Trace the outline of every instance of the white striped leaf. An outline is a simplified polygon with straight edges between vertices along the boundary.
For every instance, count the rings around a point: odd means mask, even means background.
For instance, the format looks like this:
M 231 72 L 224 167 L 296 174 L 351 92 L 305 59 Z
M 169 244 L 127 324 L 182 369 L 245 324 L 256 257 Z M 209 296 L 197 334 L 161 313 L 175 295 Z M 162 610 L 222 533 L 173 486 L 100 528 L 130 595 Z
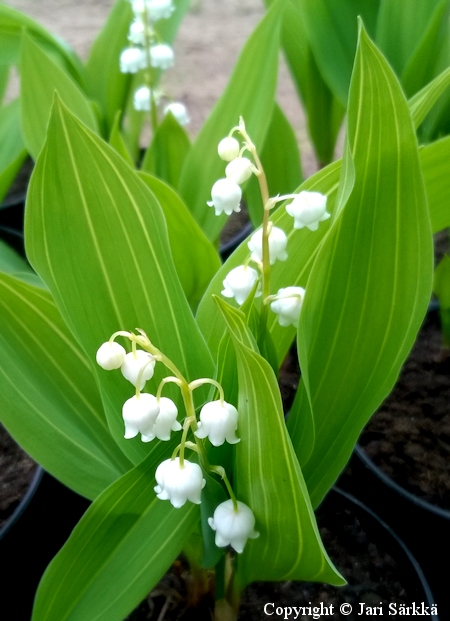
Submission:
M 26 212 L 25 233 L 27 253 L 32 264 L 52 293 L 64 319 L 93 363 L 99 346 L 118 330 L 144 329 L 154 344 L 164 352 L 190 380 L 213 375 L 212 360 L 187 303 L 172 260 L 164 217 L 160 206 L 148 188 L 116 152 L 83 125 L 57 100 L 50 123 L 48 139 L 35 168 L 30 186 Z M 133 395 L 134 387 L 122 377 L 119 370 L 107 372 L 95 365 L 111 432 L 125 453 L 136 463 L 151 449 L 138 439 L 124 441 L 121 411 L 124 401 Z M 157 382 L 168 373 L 162 365 L 157 365 L 154 379 L 146 385 L 149 391 L 156 390 Z
M 257 518 L 255 528 L 260 534 L 259 538 L 248 541 L 237 566 L 237 580 L 239 587 L 256 580 L 302 580 L 327 582 L 338 586 L 345 583 L 330 561 L 321 542 L 306 486 L 287 431 L 282 410 L 281 398 L 275 375 L 267 361 L 258 354 L 242 313 L 220 299 L 216 299 L 235 347 L 239 382 L 238 429 L 241 440 L 235 447 L 233 483 L 237 498 L 249 506 Z
M 91 364 L 66 327 L 49 293 L 41 288 L 34 287 L 5 274 L 0 274 L 0 386 L 0 409 L 2 422 L 22 447 L 51 473 L 77 492 L 91 499 L 95 498 L 106 487 L 130 468 L 130 464 L 111 437 L 106 421 Z

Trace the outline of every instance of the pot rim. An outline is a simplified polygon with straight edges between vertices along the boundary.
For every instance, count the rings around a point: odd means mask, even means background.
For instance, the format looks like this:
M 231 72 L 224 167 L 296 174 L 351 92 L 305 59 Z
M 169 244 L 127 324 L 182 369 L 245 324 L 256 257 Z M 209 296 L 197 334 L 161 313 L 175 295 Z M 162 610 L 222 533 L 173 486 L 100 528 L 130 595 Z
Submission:
M 397 483 L 388 475 L 379 468 L 368 455 L 362 446 L 358 442 L 355 447 L 355 452 L 366 467 L 383 483 L 413 504 L 446 520 L 450 520 L 450 510 L 443 509 L 437 505 L 431 503 L 409 491 Z
M 0 541 L 7 534 L 18 520 L 25 510 L 33 497 L 41 481 L 44 471 L 44 469 L 39 465 L 37 465 L 33 476 L 26 492 L 12 513 L 8 518 L 0 529 Z
M 410 549 L 391 527 L 370 508 L 362 502 L 356 497 L 340 488 L 335 486 L 329 491 L 333 491 L 357 507 L 360 511 L 369 515 L 380 527 L 386 534 L 396 542 L 397 546 L 401 548 L 408 561 L 411 565 L 420 582 L 424 592 L 425 602 L 428 606 L 435 604 L 435 599 L 421 566 L 412 553 Z M 432 615 L 429 617 L 435 621 L 439 621 L 438 615 Z

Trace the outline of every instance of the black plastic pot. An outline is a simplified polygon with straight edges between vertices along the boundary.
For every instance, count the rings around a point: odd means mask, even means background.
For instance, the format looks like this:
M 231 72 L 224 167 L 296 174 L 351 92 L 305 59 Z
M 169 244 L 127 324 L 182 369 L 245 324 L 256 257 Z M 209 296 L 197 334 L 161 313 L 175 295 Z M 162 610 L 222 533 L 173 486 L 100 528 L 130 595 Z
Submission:
M 65 542 L 82 515 L 89 505 L 89 501 L 70 490 L 39 467 L 37 472 L 27 493 L 22 502 L 1 531 L 0 550 L 0 557 L 2 565 L 2 591 L 1 618 L 8 613 L 8 618 L 18 621 L 30 621 L 34 597 L 41 577 L 49 563 Z
M 253 226 L 251 222 L 249 222 L 235 235 L 229 240 L 225 243 L 221 245 L 219 249 L 219 254 L 224 262 L 237 248 L 250 234 L 253 230 Z
M 442 619 L 450 619 L 450 603 L 448 597 L 448 573 L 440 567 L 439 559 L 447 559 L 450 555 L 450 512 L 432 504 L 413 494 L 399 485 L 379 468 L 358 444 L 347 469 L 338 484 L 354 494 L 391 526 L 402 538 L 423 567 L 435 596 L 439 611 Z
M 40 466 L 36 466 L 34 474 L 30 484 L 25 494 L 22 498 L 6 521 L 4 523 L 0 529 L 0 542 L 9 532 L 13 526 L 15 526 L 19 519 L 30 503 L 40 484 L 44 471 Z
M 274 603 L 269 612 L 275 613 L 276 609 L 302 606 L 327 607 L 329 617 L 325 611 L 320 618 L 346 619 L 365 619 L 389 616 L 389 604 L 394 605 L 398 611 L 406 605 L 426 606 L 431 614 L 434 599 L 423 572 L 412 554 L 391 528 L 358 500 L 337 488 L 333 488 L 316 512 L 318 524 L 328 553 L 348 581 L 348 586 L 340 587 L 300 582 L 276 583 L 256 583 L 247 588 L 241 606 L 240 621 L 258 621 L 264 617 L 264 605 L 270 602 Z M 372 610 L 361 610 L 361 603 L 371 606 Z M 292 611 L 285 618 L 294 619 L 296 614 Z M 425 618 L 438 620 L 438 613 Z M 382 607 L 382 616 L 374 607 Z M 273 618 L 282 618 L 274 613 Z M 334 612 L 329 611 L 332 603 Z M 307 618 L 312 618 L 311 612 Z

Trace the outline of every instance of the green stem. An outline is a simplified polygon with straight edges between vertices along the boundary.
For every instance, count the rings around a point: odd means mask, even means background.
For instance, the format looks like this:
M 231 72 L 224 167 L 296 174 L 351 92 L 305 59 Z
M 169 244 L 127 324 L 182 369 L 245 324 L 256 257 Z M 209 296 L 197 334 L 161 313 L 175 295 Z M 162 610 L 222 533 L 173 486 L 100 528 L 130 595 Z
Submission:
M 268 307 L 264 302 L 265 298 L 270 294 L 270 267 L 269 244 L 269 219 L 270 209 L 274 206 L 274 202 L 270 199 L 267 179 L 260 159 L 255 146 L 251 140 L 246 130 L 242 118 L 237 129 L 246 141 L 246 146 L 253 156 L 257 170 L 256 174 L 259 184 L 263 207 L 262 244 L 262 297 L 263 303 L 261 306 L 258 336 L 258 343 L 261 347 L 264 342 L 267 327 L 268 311 Z
M 154 93 L 155 80 L 154 79 L 154 72 L 151 63 L 151 59 L 150 48 L 152 43 L 152 39 L 157 38 L 153 27 L 150 34 L 150 21 L 148 15 L 147 5 L 144 1 L 145 40 L 146 69 L 144 73 L 145 84 L 149 88 L 150 94 L 150 118 L 153 135 L 154 136 L 158 126 L 158 120 L 156 106 L 156 101 Z

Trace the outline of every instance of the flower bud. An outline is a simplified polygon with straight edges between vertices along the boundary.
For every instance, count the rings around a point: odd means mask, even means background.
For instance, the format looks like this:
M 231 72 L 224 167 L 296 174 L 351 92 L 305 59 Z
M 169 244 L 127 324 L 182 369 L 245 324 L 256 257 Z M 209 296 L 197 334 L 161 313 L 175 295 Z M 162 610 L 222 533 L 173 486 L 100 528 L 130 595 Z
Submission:
M 176 420 L 178 412 L 176 405 L 171 399 L 162 396 L 159 401 L 159 413 L 157 418 L 150 433 L 148 433 L 142 436 L 142 442 L 149 442 L 156 437 L 162 441 L 166 441 L 170 440 L 170 431 L 180 431 L 182 428 L 181 424 Z
M 269 251 L 270 265 L 274 264 L 276 260 L 285 261 L 288 255 L 286 251 L 287 241 L 287 237 L 283 230 L 276 227 L 272 227 L 268 237 Z M 251 252 L 251 256 L 252 260 L 263 262 L 263 248 L 263 230 L 261 228 L 252 235 L 247 245 Z
M 185 460 L 182 468 L 180 465 L 180 460 L 178 456 L 174 460 L 170 459 L 166 460 L 160 464 L 156 470 L 155 476 L 157 484 L 154 489 L 159 499 L 164 500 L 169 500 L 175 508 L 179 508 L 185 504 L 187 500 L 199 505 L 201 501 L 201 491 L 206 483 L 199 465 Z
M 167 105 L 164 110 L 164 115 L 166 115 L 170 112 L 175 118 L 180 125 L 186 125 L 190 120 L 186 107 L 182 103 L 178 102 L 174 102 Z
M 140 48 L 132 47 L 126 49 L 122 51 L 120 58 L 120 71 L 123 73 L 137 73 L 141 69 L 145 67 L 145 57 L 143 52 Z
M 150 111 L 151 107 L 151 92 L 149 88 L 145 86 L 142 86 L 135 91 L 134 95 L 133 104 L 135 109 L 139 111 Z
M 155 422 L 158 416 L 160 410 L 158 402 L 155 396 L 145 393 L 141 393 L 127 400 L 123 406 L 122 410 L 122 414 L 125 425 L 125 433 L 124 437 L 127 439 L 134 438 L 138 433 L 142 433 L 142 439 L 151 433 Z
M 227 402 L 214 401 L 205 404 L 202 408 L 200 414 L 200 421 L 198 424 L 198 428 L 195 432 L 196 436 L 202 439 L 208 437 L 212 445 L 217 447 L 221 445 L 226 441 L 231 444 L 235 444 L 241 440 L 235 434 L 238 423 L 238 413 L 235 407 Z
M 291 286 L 278 290 L 277 297 L 271 304 L 271 310 L 277 314 L 279 325 L 285 327 L 291 325 L 297 326 L 303 302 L 305 291 L 302 287 Z
M 226 177 L 236 183 L 241 184 L 250 178 L 253 171 L 253 166 L 251 162 L 248 158 L 242 157 L 237 157 L 228 163 L 225 170 Z
M 231 270 L 223 282 L 224 289 L 221 292 L 224 297 L 230 298 L 234 298 L 238 304 L 242 304 L 245 301 L 252 290 L 255 283 L 258 278 L 258 272 L 252 268 L 248 266 L 241 265 Z M 259 287 L 254 297 L 259 297 L 261 294 Z
M 150 50 L 150 56 L 151 66 L 155 68 L 159 68 L 164 70 L 174 65 L 174 53 L 172 47 L 166 44 L 159 44 L 151 47 Z
M 327 196 L 317 192 L 301 191 L 286 208 L 287 213 L 294 218 L 294 229 L 300 229 L 305 227 L 312 231 L 318 230 L 319 222 L 327 220 L 331 216 L 326 210 Z
M 133 43 L 137 45 L 145 45 L 146 38 L 145 35 L 145 25 L 142 20 L 138 18 L 133 21 L 130 26 L 128 35 L 128 39 Z
M 208 523 L 212 529 L 216 531 L 215 540 L 216 547 L 224 547 L 230 545 L 237 553 L 242 553 L 246 543 L 249 538 L 253 539 L 258 537 L 259 533 L 254 530 L 255 522 L 254 514 L 248 506 L 237 500 L 237 512 L 234 508 L 233 501 L 230 499 L 218 505 L 214 512 L 213 517 L 208 519 Z
M 121 371 L 124 377 L 136 387 L 141 368 L 145 367 L 142 374 L 139 388 L 142 390 L 146 381 L 152 378 L 154 373 L 155 361 L 153 357 L 148 353 L 142 350 L 136 350 L 135 352 L 131 352 L 127 354 L 121 367 Z
M 233 212 L 240 212 L 240 203 L 242 196 L 242 191 L 238 184 L 229 179 L 220 179 L 213 185 L 211 193 L 212 197 L 212 200 L 207 202 L 208 206 L 213 206 L 215 209 L 215 215 L 219 215 L 222 213 L 229 215 Z
M 238 140 L 232 137 L 226 137 L 219 142 L 218 148 L 218 152 L 219 156 L 222 160 L 230 162 L 239 156 L 240 146 Z
M 96 356 L 97 363 L 105 370 L 111 370 L 120 368 L 125 360 L 126 354 L 126 350 L 119 344 L 115 342 L 109 342 L 109 341 L 102 344 L 98 350 Z

